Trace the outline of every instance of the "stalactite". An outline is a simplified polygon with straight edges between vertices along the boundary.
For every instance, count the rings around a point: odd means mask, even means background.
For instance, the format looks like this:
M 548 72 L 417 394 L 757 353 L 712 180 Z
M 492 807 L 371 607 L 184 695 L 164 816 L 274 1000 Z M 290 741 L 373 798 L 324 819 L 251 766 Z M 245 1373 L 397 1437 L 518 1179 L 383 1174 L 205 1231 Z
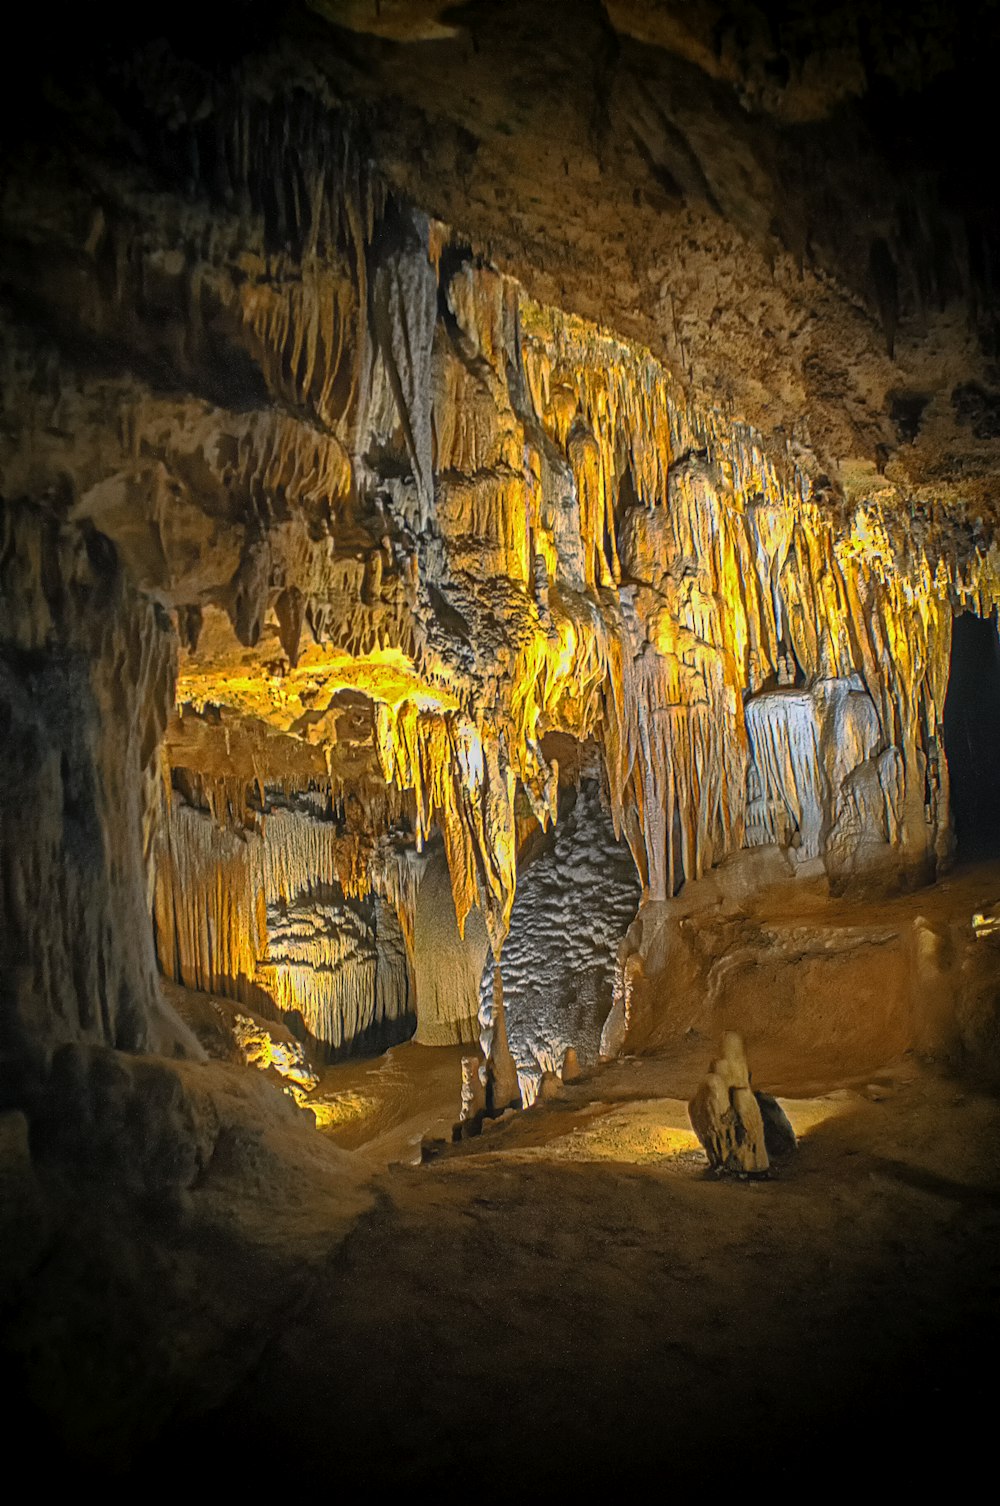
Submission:
M 484 911 L 494 952 L 501 948 L 515 894 L 516 799 L 521 792 L 543 826 L 554 817 L 558 772 L 540 752 L 547 731 L 600 741 L 616 827 L 627 837 L 648 894 L 663 897 L 745 842 L 783 829 L 776 802 L 788 795 L 801 841 L 806 755 L 793 751 L 792 699 L 757 703 L 758 696 L 859 677 L 879 719 L 880 752 L 828 782 L 818 848 L 875 809 L 874 776 L 887 803 L 886 842 L 909 862 L 947 842 L 946 765 L 938 747 L 952 609 L 966 602 L 985 612 L 998 599 L 998 564 L 953 511 L 915 503 L 906 530 L 898 525 L 899 498 L 881 480 L 864 503 L 836 510 L 795 464 L 720 407 L 698 404 L 649 350 L 530 299 L 516 282 L 469 255 L 380 184 L 359 158 L 350 122 L 305 98 L 287 99 L 276 77 L 271 98 L 201 79 L 196 119 L 154 144 L 169 169 L 196 161 L 202 194 L 180 209 L 170 251 L 157 242 L 161 199 L 138 200 L 126 174 L 108 164 L 101 221 L 81 249 L 77 224 L 94 220 L 83 190 L 71 184 L 51 235 L 79 273 L 78 308 L 66 309 L 66 278 L 27 266 L 24 295 L 76 324 L 82 341 L 138 352 L 168 373 L 167 392 L 121 374 L 102 387 L 48 351 L 45 381 L 34 380 L 39 354 L 16 327 L 4 347 L 4 379 L 22 396 L 31 445 L 4 443 L 11 487 L 30 495 L 66 483 L 75 513 L 115 540 L 137 583 L 193 623 L 181 657 L 180 700 L 258 722 L 295 747 L 287 771 L 327 769 L 333 796 L 353 792 L 363 812 L 329 870 L 349 898 L 363 892 L 378 843 L 405 808 L 418 846 L 441 830 L 459 926 L 475 906 Z M 212 764 L 203 793 L 220 821 L 247 828 L 253 772 Z M 341 727 L 345 693 L 371 708 L 371 768 Z M 28 231 L 39 215 L 34 183 L 23 180 L 9 194 L 14 225 Z M 154 65 L 147 100 L 154 117 L 179 86 Z M 405 883 L 395 897 L 405 935 L 414 911 Z M 761 756 L 751 766 L 746 714 L 757 723 Z M 289 120 L 297 134 L 296 169 L 287 166 Z M 795 785 L 776 792 L 779 762 Z
M 335 821 L 317 819 L 306 809 L 267 808 L 246 831 L 220 825 L 216 816 L 175 800 L 162 830 L 155 907 L 157 945 L 161 966 L 176 981 L 206 992 L 228 995 L 258 1008 L 267 1001 L 284 1014 L 297 1015 L 312 1038 L 335 1050 L 370 1031 L 402 1022 L 411 1011 L 408 951 L 392 906 L 369 894 L 378 878 L 367 862 L 360 862 L 356 835 L 341 833 Z
M 414 426 L 432 413 L 436 486 L 433 514 L 401 490 L 384 499 L 386 526 L 424 531 L 388 597 L 382 544 L 377 561 L 332 555 L 319 576 L 308 546 L 284 556 L 283 582 L 303 581 L 304 615 L 318 644 L 332 643 L 346 656 L 334 670 L 327 649 L 302 648 L 269 692 L 194 653 L 184 666 L 184 694 L 197 704 L 218 698 L 287 727 L 298 721 L 322 745 L 328 723 L 314 707 L 319 685 L 354 687 L 374 703 L 374 746 L 386 785 L 411 794 L 417 848 L 438 828 L 444 840 L 459 927 L 474 906 L 484 911 L 495 953 L 503 945 L 516 885 L 514 799 L 523 789 L 543 826 L 554 816 L 555 772 L 540 754 L 541 734 L 555 727 L 602 744 L 616 830 L 627 836 L 648 894 L 666 896 L 746 841 L 798 839 L 803 855 L 819 855 L 835 825 L 842 838 L 852 823 L 834 808 L 851 767 L 826 778 L 818 748 L 822 718 L 808 692 L 818 682 L 856 683 L 874 705 L 885 762 L 886 842 L 912 855 L 940 844 L 941 801 L 909 800 L 936 741 L 944 693 L 951 609 L 966 599 L 986 610 L 996 598 L 997 560 L 953 541 L 948 518 L 930 516 L 904 555 L 881 503 L 875 499 L 844 518 L 819 502 L 792 463 L 779 467 L 748 428 L 689 405 L 672 377 L 645 351 L 535 303 L 497 273 L 465 264 L 449 275 L 444 292 L 454 324 L 411 323 L 403 281 L 387 282 L 375 374 L 365 393 L 363 420 L 420 475 L 431 462 Z M 410 242 L 403 261 L 425 290 L 425 253 Z M 264 633 L 289 638 L 284 605 Z M 371 834 L 385 829 L 371 805 Z M 409 376 L 398 369 L 408 344 Z

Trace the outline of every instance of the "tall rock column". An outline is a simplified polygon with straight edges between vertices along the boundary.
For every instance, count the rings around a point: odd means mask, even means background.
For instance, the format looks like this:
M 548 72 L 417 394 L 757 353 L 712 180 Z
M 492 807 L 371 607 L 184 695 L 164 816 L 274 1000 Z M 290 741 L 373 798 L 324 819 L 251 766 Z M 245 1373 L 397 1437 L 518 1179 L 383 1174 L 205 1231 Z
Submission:
M 163 612 L 131 590 L 113 547 L 101 536 L 65 524 L 31 505 L 0 506 L 0 741 L 0 1044 L 4 1106 L 28 1102 L 57 1047 L 77 1041 L 139 1051 L 166 1043 L 159 1028 L 164 1021 L 148 906 L 147 858 L 159 744 L 174 692 L 174 642 Z

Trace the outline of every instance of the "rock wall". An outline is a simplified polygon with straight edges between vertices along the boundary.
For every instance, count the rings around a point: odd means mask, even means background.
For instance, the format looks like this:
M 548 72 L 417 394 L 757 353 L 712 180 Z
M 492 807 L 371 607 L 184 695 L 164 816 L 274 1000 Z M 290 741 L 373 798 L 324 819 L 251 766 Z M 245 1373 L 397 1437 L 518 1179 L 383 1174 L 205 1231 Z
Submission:
M 3 1099 L 18 1103 L 44 1079 L 53 1051 L 73 1043 L 103 1044 L 129 1050 L 170 1049 L 184 1032 L 161 1005 L 149 917 L 150 814 L 160 781 L 159 744 L 172 701 L 176 649 L 163 611 L 134 592 L 109 541 L 90 530 L 62 524 L 38 507 L 6 503 L 0 506 L 0 951 Z

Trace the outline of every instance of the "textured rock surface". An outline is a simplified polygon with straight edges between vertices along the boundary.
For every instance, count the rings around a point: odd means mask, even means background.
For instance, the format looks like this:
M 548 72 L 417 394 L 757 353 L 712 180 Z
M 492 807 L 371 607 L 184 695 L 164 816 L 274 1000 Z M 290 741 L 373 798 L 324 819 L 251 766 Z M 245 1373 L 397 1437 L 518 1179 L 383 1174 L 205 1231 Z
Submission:
M 487 931 L 478 912 L 473 912 L 466 920 L 464 936 L 459 933 L 447 864 L 441 851 L 434 851 L 428 858 L 417 892 L 414 933 L 414 985 L 419 1005 L 416 1040 L 431 1046 L 478 1040 L 479 987 L 488 949 Z
M 175 795 L 161 823 L 155 916 L 158 957 L 166 975 L 190 988 L 228 995 L 259 1007 L 269 1005 L 293 1019 L 310 1040 L 331 1053 L 348 1044 L 387 1045 L 412 1033 L 410 958 L 396 912 L 379 894 L 350 899 L 350 873 L 338 880 L 336 822 L 322 802 L 301 800 L 291 808 L 266 805 L 249 829 L 220 829 L 212 813 L 192 808 Z
M 151 812 L 159 781 L 158 749 L 173 693 L 174 649 L 164 613 L 135 593 L 105 539 L 61 524 L 40 509 L 3 504 L 0 508 L 0 817 L 0 976 L 4 1097 L 19 1098 L 45 1075 L 52 1049 L 75 1041 L 129 1049 L 171 1049 L 186 1033 L 161 1005 L 148 913 Z
M 569 1049 L 586 1064 L 596 1061 L 602 1028 L 611 1006 L 618 946 L 635 913 L 640 896 L 634 865 L 625 846 L 617 840 L 594 783 L 584 783 L 571 809 L 561 816 L 545 849 L 526 866 L 520 878 L 509 933 L 500 956 L 507 1029 L 525 1101 L 532 1102 L 543 1072 L 558 1072 Z M 487 1024 L 490 1018 L 495 965 L 490 958 L 482 978 L 482 1014 Z

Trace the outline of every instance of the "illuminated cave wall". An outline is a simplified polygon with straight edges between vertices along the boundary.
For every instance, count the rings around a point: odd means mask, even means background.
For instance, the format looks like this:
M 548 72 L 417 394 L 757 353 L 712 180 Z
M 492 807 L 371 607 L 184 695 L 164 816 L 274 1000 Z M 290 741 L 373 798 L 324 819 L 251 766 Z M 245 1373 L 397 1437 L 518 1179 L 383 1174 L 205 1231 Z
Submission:
M 133 871 L 170 675 L 158 666 L 178 652 L 176 712 L 165 732 L 163 784 L 204 791 L 207 814 L 164 800 L 156 851 L 156 945 L 167 972 L 201 987 L 267 988 L 329 1046 L 421 1010 L 417 849 L 441 840 L 458 937 L 502 949 L 517 891 L 516 855 L 526 825 L 555 818 L 559 769 L 542 751 L 546 733 L 595 740 L 603 756 L 613 826 L 628 842 L 646 896 L 667 897 L 732 850 L 775 839 L 845 883 L 865 871 L 925 877 L 948 847 L 947 771 L 939 740 L 953 609 L 990 610 L 1000 596 L 997 546 L 953 501 L 905 494 L 871 466 L 867 491 L 836 492 L 787 433 L 764 442 L 724 404 L 695 399 L 649 350 L 543 305 L 388 187 L 366 160 L 352 116 L 263 63 L 216 75 L 160 52 L 106 78 L 99 123 L 55 100 L 43 175 L 30 152 L 14 156 L 5 181 L 1 374 L 8 415 L 0 437 L 3 495 L 37 499 L 75 559 L 68 600 L 104 550 L 139 626 L 119 643 L 97 596 L 79 609 L 102 716 L 80 709 L 83 737 L 116 740 L 130 771 L 119 798 L 132 855 L 108 865 L 106 902 L 89 957 L 121 951 L 105 937 L 146 903 L 146 876 Z M 355 925 L 372 894 L 416 957 L 416 1000 L 403 990 L 397 935 L 383 984 Z M 88 998 L 135 998 L 135 1028 L 104 1033 L 141 1043 L 152 952 L 142 936 L 135 986 L 80 977 Z M 14 809 L 4 851 L 38 852 L 32 888 L 61 893 L 57 858 Z M 14 878 L 11 903 L 35 969 L 48 967 L 47 921 L 28 914 Z M 284 846 L 281 801 L 302 795 L 328 804 L 336 820 L 304 819 Z M 37 651 L 20 623 L 37 593 L 35 577 L 12 582 L 14 654 Z M 57 996 L 76 967 L 72 893 L 50 923 L 66 937 Z M 448 1018 L 430 1002 L 423 1028 L 465 1033 L 465 1001 Z M 248 839 L 245 817 L 262 785 L 278 806 Z M 343 895 L 342 926 L 318 918 L 315 895 Z M 107 749 L 87 761 L 113 787 Z M 299 932 L 286 920 L 306 895 Z
M 348 896 L 337 877 L 337 824 L 321 798 L 304 795 L 285 807 L 268 803 L 242 826 L 222 825 L 211 812 L 192 807 L 175 794 L 159 826 L 154 909 L 158 958 L 165 975 L 190 988 L 233 997 L 258 1010 L 277 1011 L 328 1056 L 346 1047 L 382 1048 L 412 1034 L 413 993 L 409 949 L 396 910 L 380 895 Z
M 674 405 L 670 379 L 646 354 L 535 306 L 496 274 L 463 262 L 442 291 L 448 314 L 436 328 L 431 388 L 413 398 L 431 412 L 435 445 L 434 507 L 421 517 L 412 553 L 389 564 L 384 540 L 339 606 L 303 598 L 314 641 L 282 649 L 281 592 L 262 588 L 260 639 L 242 649 L 210 607 L 199 645 L 182 656 L 180 695 L 196 705 L 213 701 L 303 739 L 322 784 L 326 709 L 347 688 L 373 700 L 377 771 L 396 791 L 418 842 L 437 824 L 443 833 L 459 923 L 482 902 L 496 943 L 501 941 L 514 887 L 514 793 L 520 783 L 544 822 L 553 811 L 554 773 L 541 756 L 540 734 L 555 727 L 596 736 L 603 746 L 615 820 L 628 838 L 650 896 L 668 895 L 727 851 L 771 834 L 823 858 L 836 831 L 836 871 L 857 863 L 857 848 L 878 846 L 897 868 L 925 868 L 948 842 L 938 739 L 953 599 L 989 602 L 996 578 L 994 554 L 961 550 L 961 533 L 928 515 L 899 552 L 888 517 L 876 505 L 840 519 L 814 499 L 794 469 L 784 481 L 746 433 Z M 819 682 L 850 687 L 867 718 L 856 760 L 850 718 L 826 730 Z M 379 527 L 406 530 L 406 507 L 420 505 L 417 482 L 393 476 L 378 493 Z M 848 820 L 844 780 L 872 760 L 887 811 L 872 825 L 868 796 Z M 362 654 L 366 621 L 382 646 Z

